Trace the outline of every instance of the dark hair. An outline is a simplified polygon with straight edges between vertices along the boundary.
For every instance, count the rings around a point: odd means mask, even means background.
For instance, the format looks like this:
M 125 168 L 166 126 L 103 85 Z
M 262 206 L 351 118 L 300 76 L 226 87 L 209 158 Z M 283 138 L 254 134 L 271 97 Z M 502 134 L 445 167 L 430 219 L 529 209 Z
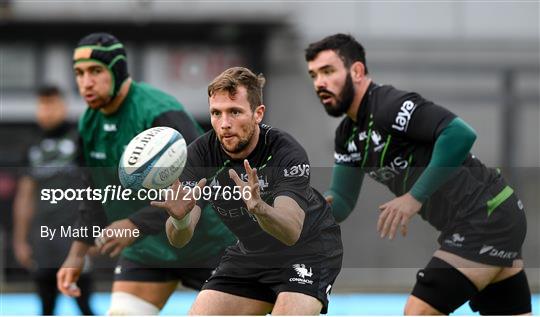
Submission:
M 262 74 L 256 75 L 249 69 L 242 67 L 233 67 L 226 70 L 213 80 L 208 87 L 208 97 L 211 97 L 218 92 L 227 91 L 232 98 L 237 92 L 238 87 L 242 86 L 246 88 L 247 92 L 247 97 L 251 110 L 254 111 L 259 105 L 263 104 L 263 98 L 262 89 L 265 83 L 265 79 Z
M 307 62 L 314 60 L 320 52 L 327 50 L 333 50 L 343 61 L 346 67 L 350 67 L 355 62 L 359 61 L 363 63 L 366 75 L 368 71 L 366 61 L 366 55 L 364 47 L 352 36 L 347 34 L 338 33 L 324 38 L 321 40 L 310 44 L 305 50 L 305 58 Z
M 62 97 L 62 92 L 58 86 L 52 85 L 43 85 L 38 88 L 36 92 L 38 97 L 53 97 L 55 96 Z

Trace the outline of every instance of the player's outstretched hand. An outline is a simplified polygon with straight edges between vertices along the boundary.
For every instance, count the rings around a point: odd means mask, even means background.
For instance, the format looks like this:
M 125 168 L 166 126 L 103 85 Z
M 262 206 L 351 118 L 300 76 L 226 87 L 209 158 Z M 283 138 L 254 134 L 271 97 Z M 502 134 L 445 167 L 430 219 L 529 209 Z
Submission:
M 111 258 L 119 255 L 122 250 L 126 247 L 132 244 L 138 238 L 132 234 L 121 234 L 123 235 L 113 236 L 109 237 L 104 235 L 95 239 L 95 243 L 97 247 L 98 252 L 102 254 L 108 254 Z M 138 229 L 138 228 L 131 220 L 127 219 L 122 219 L 112 223 L 106 227 L 106 230 L 117 231 L 117 232 L 126 231 L 133 233 L 133 230 Z
M 383 239 L 388 236 L 389 239 L 393 239 L 399 226 L 402 235 L 406 236 L 408 229 L 408 224 L 412 216 L 413 216 L 422 208 L 422 203 L 416 200 L 413 196 L 407 193 L 390 201 L 380 206 L 379 207 L 380 213 L 377 225 L 377 229 Z
M 153 206 L 165 209 L 172 218 L 178 219 L 182 219 L 194 208 L 197 201 L 194 196 L 195 190 L 188 190 L 188 188 L 183 188 L 179 180 L 176 180 L 171 186 L 172 191 L 172 195 L 167 194 L 164 201 L 152 201 L 151 204 Z M 206 178 L 202 178 L 195 187 L 199 187 L 200 192 L 201 192 L 206 183 Z
M 234 169 L 229 169 L 229 175 L 240 189 L 241 192 L 244 193 L 246 187 L 250 195 L 241 195 L 248 209 L 251 213 L 256 214 L 261 206 L 262 200 L 260 196 L 260 192 L 259 181 L 256 168 L 251 168 L 251 167 L 247 159 L 244 160 L 244 165 L 248 178 L 247 182 L 242 181 Z

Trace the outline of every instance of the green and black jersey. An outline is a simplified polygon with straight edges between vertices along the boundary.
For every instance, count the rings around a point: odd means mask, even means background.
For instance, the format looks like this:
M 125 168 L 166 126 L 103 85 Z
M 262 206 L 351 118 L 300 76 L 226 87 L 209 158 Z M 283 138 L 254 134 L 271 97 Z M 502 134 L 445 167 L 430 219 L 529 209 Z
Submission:
M 337 128 L 335 139 L 335 165 L 358 167 L 366 174 L 386 186 L 397 196 L 408 193 L 431 161 L 435 143 L 443 130 L 457 117 L 452 112 L 425 99 L 417 93 L 401 91 L 390 86 L 371 83 L 360 105 L 356 122 L 347 116 Z M 443 229 L 454 217 L 458 210 L 472 209 L 482 195 L 489 190 L 490 185 L 501 179 L 497 171 L 484 165 L 474 156 L 469 153 L 459 168 L 453 170 L 449 180 L 443 184 L 423 202 L 423 206 L 420 212 L 421 216 L 439 230 Z M 444 173 L 444 167 L 438 170 Z
M 128 94 L 117 112 L 107 116 L 98 110 L 87 109 L 79 122 L 79 130 L 81 138 L 83 166 L 87 167 L 90 181 L 93 187 L 103 189 L 108 185 L 120 186 L 117 171 L 118 164 L 124 149 L 132 138 L 144 130 L 156 126 L 167 126 L 178 130 L 184 137 L 188 144 L 195 140 L 201 133 L 201 129 L 176 99 L 147 84 L 132 82 Z M 190 243 L 182 249 L 173 248 L 168 241 L 164 230 L 167 217 L 166 211 L 149 206 L 149 201 L 133 200 L 109 200 L 103 204 L 97 201 L 83 201 L 79 221 L 80 226 L 104 225 L 120 219 L 128 218 L 138 226 L 143 236 L 137 242 L 123 250 L 122 255 L 126 258 L 140 263 L 159 266 L 177 265 L 187 265 L 200 262 L 218 255 L 228 246 L 234 243 L 236 239 L 221 222 L 214 212 L 203 212 L 194 236 Z M 82 239 L 87 243 L 94 243 L 92 238 Z
M 301 235 L 295 245 L 289 247 L 262 229 L 257 220 L 246 208 L 244 201 L 238 195 L 237 198 L 227 197 L 224 192 L 218 192 L 208 200 L 199 200 L 198 206 L 211 205 L 224 223 L 240 240 L 235 246 L 228 249 L 228 254 L 258 261 L 266 261 L 265 265 L 280 265 L 301 255 L 324 254 L 335 256 L 342 253 L 340 230 L 331 214 L 330 207 L 325 201 L 321 194 L 310 186 L 310 165 L 306 152 L 296 140 L 283 131 L 261 124 L 257 145 L 247 158 L 252 166 L 257 167 L 261 198 L 268 204 L 272 206 L 276 197 L 286 196 L 292 199 L 301 207 L 305 214 Z M 192 185 L 202 178 L 207 178 L 211 187 L 235 188 L 234 182 L 226 171 L 233 168 L 243 179 L 247 178 L 242 159 L 233 159 L 223 150 L 214 130 L 206 133 L 188 148 L 188 157 L 184 171 L 180 178 L 185 185 Z

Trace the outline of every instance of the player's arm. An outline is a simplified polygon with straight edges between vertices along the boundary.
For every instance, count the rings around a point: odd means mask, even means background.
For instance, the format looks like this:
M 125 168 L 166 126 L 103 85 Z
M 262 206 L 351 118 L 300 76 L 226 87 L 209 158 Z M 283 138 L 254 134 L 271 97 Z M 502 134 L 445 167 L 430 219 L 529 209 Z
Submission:
M 382 123 L 390 132 L 413 142 L 428 143 L 434 144 L 432 155 L 429 163 L 408 192 L 380 206 L 380 214 L 377 228 L 382 237 L 393 238 L 398 227 L 401 226 L 401 233 L 406 236 L 409 219 L 421 209 L 423 203 L 450 178 L 466 158 L 476 138 L 476 132 L 462 120 L 446 109 L 426 100 L 413 92 L 404 96 L 398 101 L 393 103 L 394 109 L 375 116 L 379 119 L 385 115 L 387 120 Z
M 329 190 L 324 195 L 328 202 L 331 204 L 334 217 L 338 223 L 344 221 L 350 214 L 356 205 L 358 197 L 360 193 L 363 181 L 364 175 L 363 171 L 357 167 L 352 167 L 344 165 L 335 164 L 333 168 L 332 178 Z
M 448 180 L 467 157 L 476 139 L 476 134 L 473 128 L 460 118 L 456 117 L 443 129 L 436 139 L 431 159 L 428 165 L 410 190 L 410 194 L 420 202 L 424 202 Z
M 192 237 L 196 226 L 200 218 L 201 212 L 201 207 L 197 205 L 197 201 L 194 196 L 194 191 L 186 188 L 177 180 L 171 187 L 173 193 L 176 194 L 166 196 L 164 201 L 152 201 L 150 205 L 163 209 L 168 213 L 169 217 L 166 222 L 165 228 L 168 239 L 171 245 L 180 248 L 188 244 Z M 201 179 L 197 185 L 200 188 L 204 187 L 207 179 Z
M 30 269 L 32 265 L 32 251 L 28 241 L 28 235 L 31 222 L 34 214 L 35 204 L 34 198 L 36 185 L 34 180 L 29 176 L 26 175 L 21 177 L 18 182 L 17 191 L 14 201 L 13 218 L 14 216 L 13 245 L 16 259 L 25 268 Z
M 336 128 L 334 142 L 334 164 L 330 186 L 328 190 L 324 193 L 325 198 L 330 204 L 332 208 L 332 212 L 337 222 L 341 222 L 345 220 L 354 209 L 363 183 L 364 173 L 360 167 L 360 154 L 357 149 L 350 153 L 347 146 L 351 141 L 351 132 L 354 135 L 353 129 L 348 121 L 342 121 L 340 125 Z
M 84 242 L 75 240 L 72 244 L 66 259 L 57 273 L 57 288 L 64 295 L 72 297 L 78 297 L 81 295 L 81 291 L 76 285 L 82 271 L 84 265 L 85 257 L 91 245 Z
M 275 198 L 273 206 L 268 205 L 261 199 L 259 202 L 251 211 L 255 216 L 262 229 L 288 246 L 292 246 L 299 240 L 302 230 L 305 217 L 305 213 L 295 200 L 287 196 L 279 196 Z
M 244 162 L 244 167 L 248 176 L 248 182 L 243 182 L 233 168 L 229 170 L 229 176 L 233 179 L 237 186 L 241 187 L 244 194 L 244 188 L 249 186 L 249 196 L 243 195 L 243 199 L 249 212 L 255 216 L 261 228 L 268 233 L 288 246 L 294 245 L 298 240 L 302 231 L 305 215 L 304 211 L 295 200 L 287 196 L 281 196 L 277 195 L 272 206 L 263 201 L 260 195 L 260 191 L 259 182 L 256 169 L 252 169 L 247 159 Z
M 181 248 L 188 244 L 193 236 L 196 225 L 197 224 L 201 214 L 201 209 L 199 206 L 195 205 L 193 209 L 185 216 L 182 218 L 178 218 L 171 216 L 167 219 L 166 224 L 166 231 L 169 242 L 173 247 Z

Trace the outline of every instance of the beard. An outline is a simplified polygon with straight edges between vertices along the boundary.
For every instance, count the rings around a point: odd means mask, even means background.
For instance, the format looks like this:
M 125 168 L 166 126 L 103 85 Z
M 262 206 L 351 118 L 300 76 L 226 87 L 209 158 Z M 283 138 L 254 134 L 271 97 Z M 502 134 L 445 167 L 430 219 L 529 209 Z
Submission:
M 253 127 L 252 127 L 245 138 L 241 138 L 237 144 L 232 146 L 228 146 L 226 145 L 222 142 L 220 142 L 223 148 L 228 152 L 234 154 L 239 153 L 245 149 L 247 148 L 247 147 L 250 143 L 253 137 L 255 132 L 255 128 Z
M 87 106 L 90 108 L 95 110 L 99 110 L 104 108 L 111 103 L 112 99 L 110 96 L 109 97 L 103 98 L 98 98 L 92 102 L 90 103 L 87 102 Z
M 336 100 L 336 105 L 334 106 L 327 104 L 323 104 L 325 111 L 331 116 L 336 117 L 340 117 L 348 111 L 353 101 L 355 93 L 355 89 L 353 85 L 352 79 L 349 73 L 347 73 L 345 84 L 339 97 L 337 97 L 332 93 L 325 89 L 321 89 L 316 93 L 324 92 L 333 96 Z

